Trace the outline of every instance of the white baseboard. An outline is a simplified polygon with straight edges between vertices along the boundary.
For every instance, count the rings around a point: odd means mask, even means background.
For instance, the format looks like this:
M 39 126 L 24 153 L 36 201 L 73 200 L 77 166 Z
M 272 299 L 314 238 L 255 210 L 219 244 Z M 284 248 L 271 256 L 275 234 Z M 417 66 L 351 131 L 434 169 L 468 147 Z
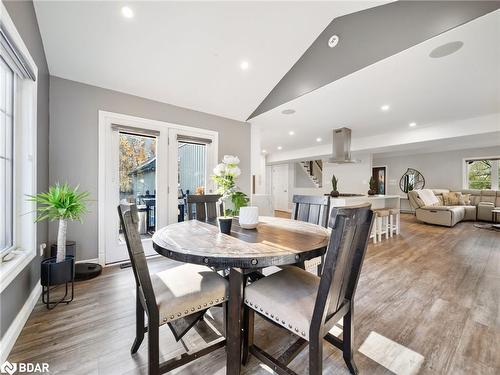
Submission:
M 24 326 L 36 304 L 42 292 L 42 287 L 39 279 L 35 287 L 34 287 L 25 303 L 13 321 L 8 329 L 3 336 L 0 342 L 0 363 L 4 363 L 13 347 Z

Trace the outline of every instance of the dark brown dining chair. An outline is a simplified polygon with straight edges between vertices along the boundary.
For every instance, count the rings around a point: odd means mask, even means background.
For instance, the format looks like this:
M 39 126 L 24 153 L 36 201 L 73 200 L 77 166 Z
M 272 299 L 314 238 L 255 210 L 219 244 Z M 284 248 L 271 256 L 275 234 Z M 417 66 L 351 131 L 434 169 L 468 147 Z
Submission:
M 147 331 L 148 335 L 148 374 L 153 375 L 165 373 L 224 346 L 225 342 L 224 337 L 220 337 L 207 347 L 193 353 L 185 353 L 179 357 L 160 363 L 159 358 L 159 327 L 167 324 L 178 342 L 203 316 L 210 307 L 217 305 L 224 305 L 224 326 L 226 319 L 226 310 L 228 297 L 228 281 L 205 266 L 184 263 L 178 266 L 150 275 L 140 236 L 137 228 L 139 222 L 136 205 L 124 203 L 118 206 L 118 210 L 136 283 L 136 337 L 131 350 L 132 355 L 137 352 Z M 144 313 L 148 315 L 147 328 L 145 324 Z
M 322 375 L 322 353 L 324 340 L 343 351 L 343 356 L 346 364 L 352 374 L 358 374 L 353 357 L 353 333 L 354 297 L 371 230 L 373 215 L 369 205 L 349 208 L 334 208 L 331 219 L 332 232 L 321 278 L 298 267 L 289 267 L 255 282 L 245 288 L 244 303 L 244 323 L 243 364 L 247 363 L 250 353 L 279 374 L 296 374 L 286 366 L 309 344 L 309 375 Z M 278 358 L 273 357 L 254 344 L 253 337 L 255 312 L 267 320 L 290 331 L 298 337 L 297 341 Z M 341 339 L 329 333 L 330 329 L 343 318 L 343 335 Z
M 330 196 L 318 196 L 294 195 L 293 198 L 294 207 L 293 212 L 293 219 L 327 227 L 328 227 L 330 212 Z M 317 276 L 321 275 L 322 264 L 325 256 L 322 256 L 305 262 L 304 267 L 309 270 L 316 266 L 317 269 Z
M 218 205 L 218 201 L 222 195 L 214 195 L 188 195 L 187 198 L 188 216 L 189 220 L 195 219 L 201 221 L 205 221 L 216 218 L 223 215 L 222 209 L 222 205 Z

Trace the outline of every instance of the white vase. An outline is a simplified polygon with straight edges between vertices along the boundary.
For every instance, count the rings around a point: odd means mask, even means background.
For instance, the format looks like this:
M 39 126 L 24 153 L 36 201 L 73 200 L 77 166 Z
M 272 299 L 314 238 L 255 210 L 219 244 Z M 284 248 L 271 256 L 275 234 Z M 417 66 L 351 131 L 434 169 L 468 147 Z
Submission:
M 258 211 L 258 207 L 253 206 L 249 206 L 247 207 L 241 207 L 239 213 L 239 223 L 242 228 L 247 229 L 253 229 L 257 228 L 259 215 Z

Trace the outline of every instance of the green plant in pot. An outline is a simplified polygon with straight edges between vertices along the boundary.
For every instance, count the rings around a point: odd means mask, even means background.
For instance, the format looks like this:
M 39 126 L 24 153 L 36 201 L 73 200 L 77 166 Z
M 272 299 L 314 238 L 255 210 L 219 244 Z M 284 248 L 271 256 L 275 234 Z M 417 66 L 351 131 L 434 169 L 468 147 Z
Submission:
M 331 183 L 332 185 L 332 190 L 330 194 L 333 197 L 337 197 L 339 196 L 338 185 L 338 180 L 335 175 L 332 175 Z
M 216 166 L 213 171 L 212 180 L 218 185 L 216 192 L 221 195 L 219 202 L 223 208 L 223 216 L 218 218 L 220 231 L 228 235 L 231 231 L 232 217 L 238 215 L 240 208 L 246 206 L 249 200 L 247 196 L 243 192 L 239 191 L 236 184 L 237 178 L 241 175 L 241 171 L 238 165 L 240 161 L 237 156 L 225 155 L 221 163 Z M 232 204 L 232 208 L 227 207 L 229 200 Z
M 377 183 L 375 179 L 371 175 L 369 182 L 369 186 L 368 195 L 375 195 L 377 191 Z
M 72 281 L 74 277 L 74 256 L 66 256 L 66 238 L 68 221 L 81 221 L 84 214 L 88 213 L 87 206 L 89 192 L 79 192 L 78 187 L 72 187 L 67 184 L 58 184 L 50 186 L 48 191 L 33 196 L 29 196 L 28 200 L 37 203 L 37 210 L 38 214 L 35 221 L 40 222 L 45 220 L 58 221 L 57 252 L 55 259 L 51 258 L 42 261 L 42 268 L 41 281 L 43 286 L 58 285 Z

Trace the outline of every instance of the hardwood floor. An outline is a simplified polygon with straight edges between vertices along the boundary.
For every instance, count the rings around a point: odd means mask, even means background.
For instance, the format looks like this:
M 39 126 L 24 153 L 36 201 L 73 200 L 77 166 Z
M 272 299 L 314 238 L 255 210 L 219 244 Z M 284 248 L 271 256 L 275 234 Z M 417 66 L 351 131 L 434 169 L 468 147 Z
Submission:
M 417 223 L 412 215 L 402 215 L 402 228 L 401 235 L 369 247 L 359 283 L 355 304 L 355 359 L 361 374 L 500 374 L 500 232 L 475 228 L 471 222 L 463 222 L 452 228 L 432 226 Z M 71 304 L 60 306 L 49 312 L 40 302 L 28 320 L 9 358 L 13 362 L 49 362 L 51 374 L 146 374 L 147 340 L 134 358 L 128 353 L 134 337 L 134 282 L 131 268 L 108 267 L 98 279 L 75 284 L 75 299 Z M 166 325 L 160 331 L 160 346 L 164 360 L 180 354 L 188 347 L 203 345 L 216 337 L 209 325 L 222 332 L 220 309 L 212 309 L 214 318 L 198 324 L 196 331 L 189 333 L 184 341 L 177 344 Z M 256 317 L 255 342 L 268 352 L 278 353 L 295 340 L 292 335 Z M 179 374 L 225 374 L 225 350 L 220 349 L 212 354 L 175 371 Z M 324 374 L 348 374 L 340 352 L 324 342 Z M 268 374 L 273 372 L 252 357 L 250 363 L 242 370 L 243 374 Z M 307 374 L 307 348 L 289 366 L 300 374 Z M 150 260 L 151 272 L 175 266 L 175 262 L 160 258 Z

